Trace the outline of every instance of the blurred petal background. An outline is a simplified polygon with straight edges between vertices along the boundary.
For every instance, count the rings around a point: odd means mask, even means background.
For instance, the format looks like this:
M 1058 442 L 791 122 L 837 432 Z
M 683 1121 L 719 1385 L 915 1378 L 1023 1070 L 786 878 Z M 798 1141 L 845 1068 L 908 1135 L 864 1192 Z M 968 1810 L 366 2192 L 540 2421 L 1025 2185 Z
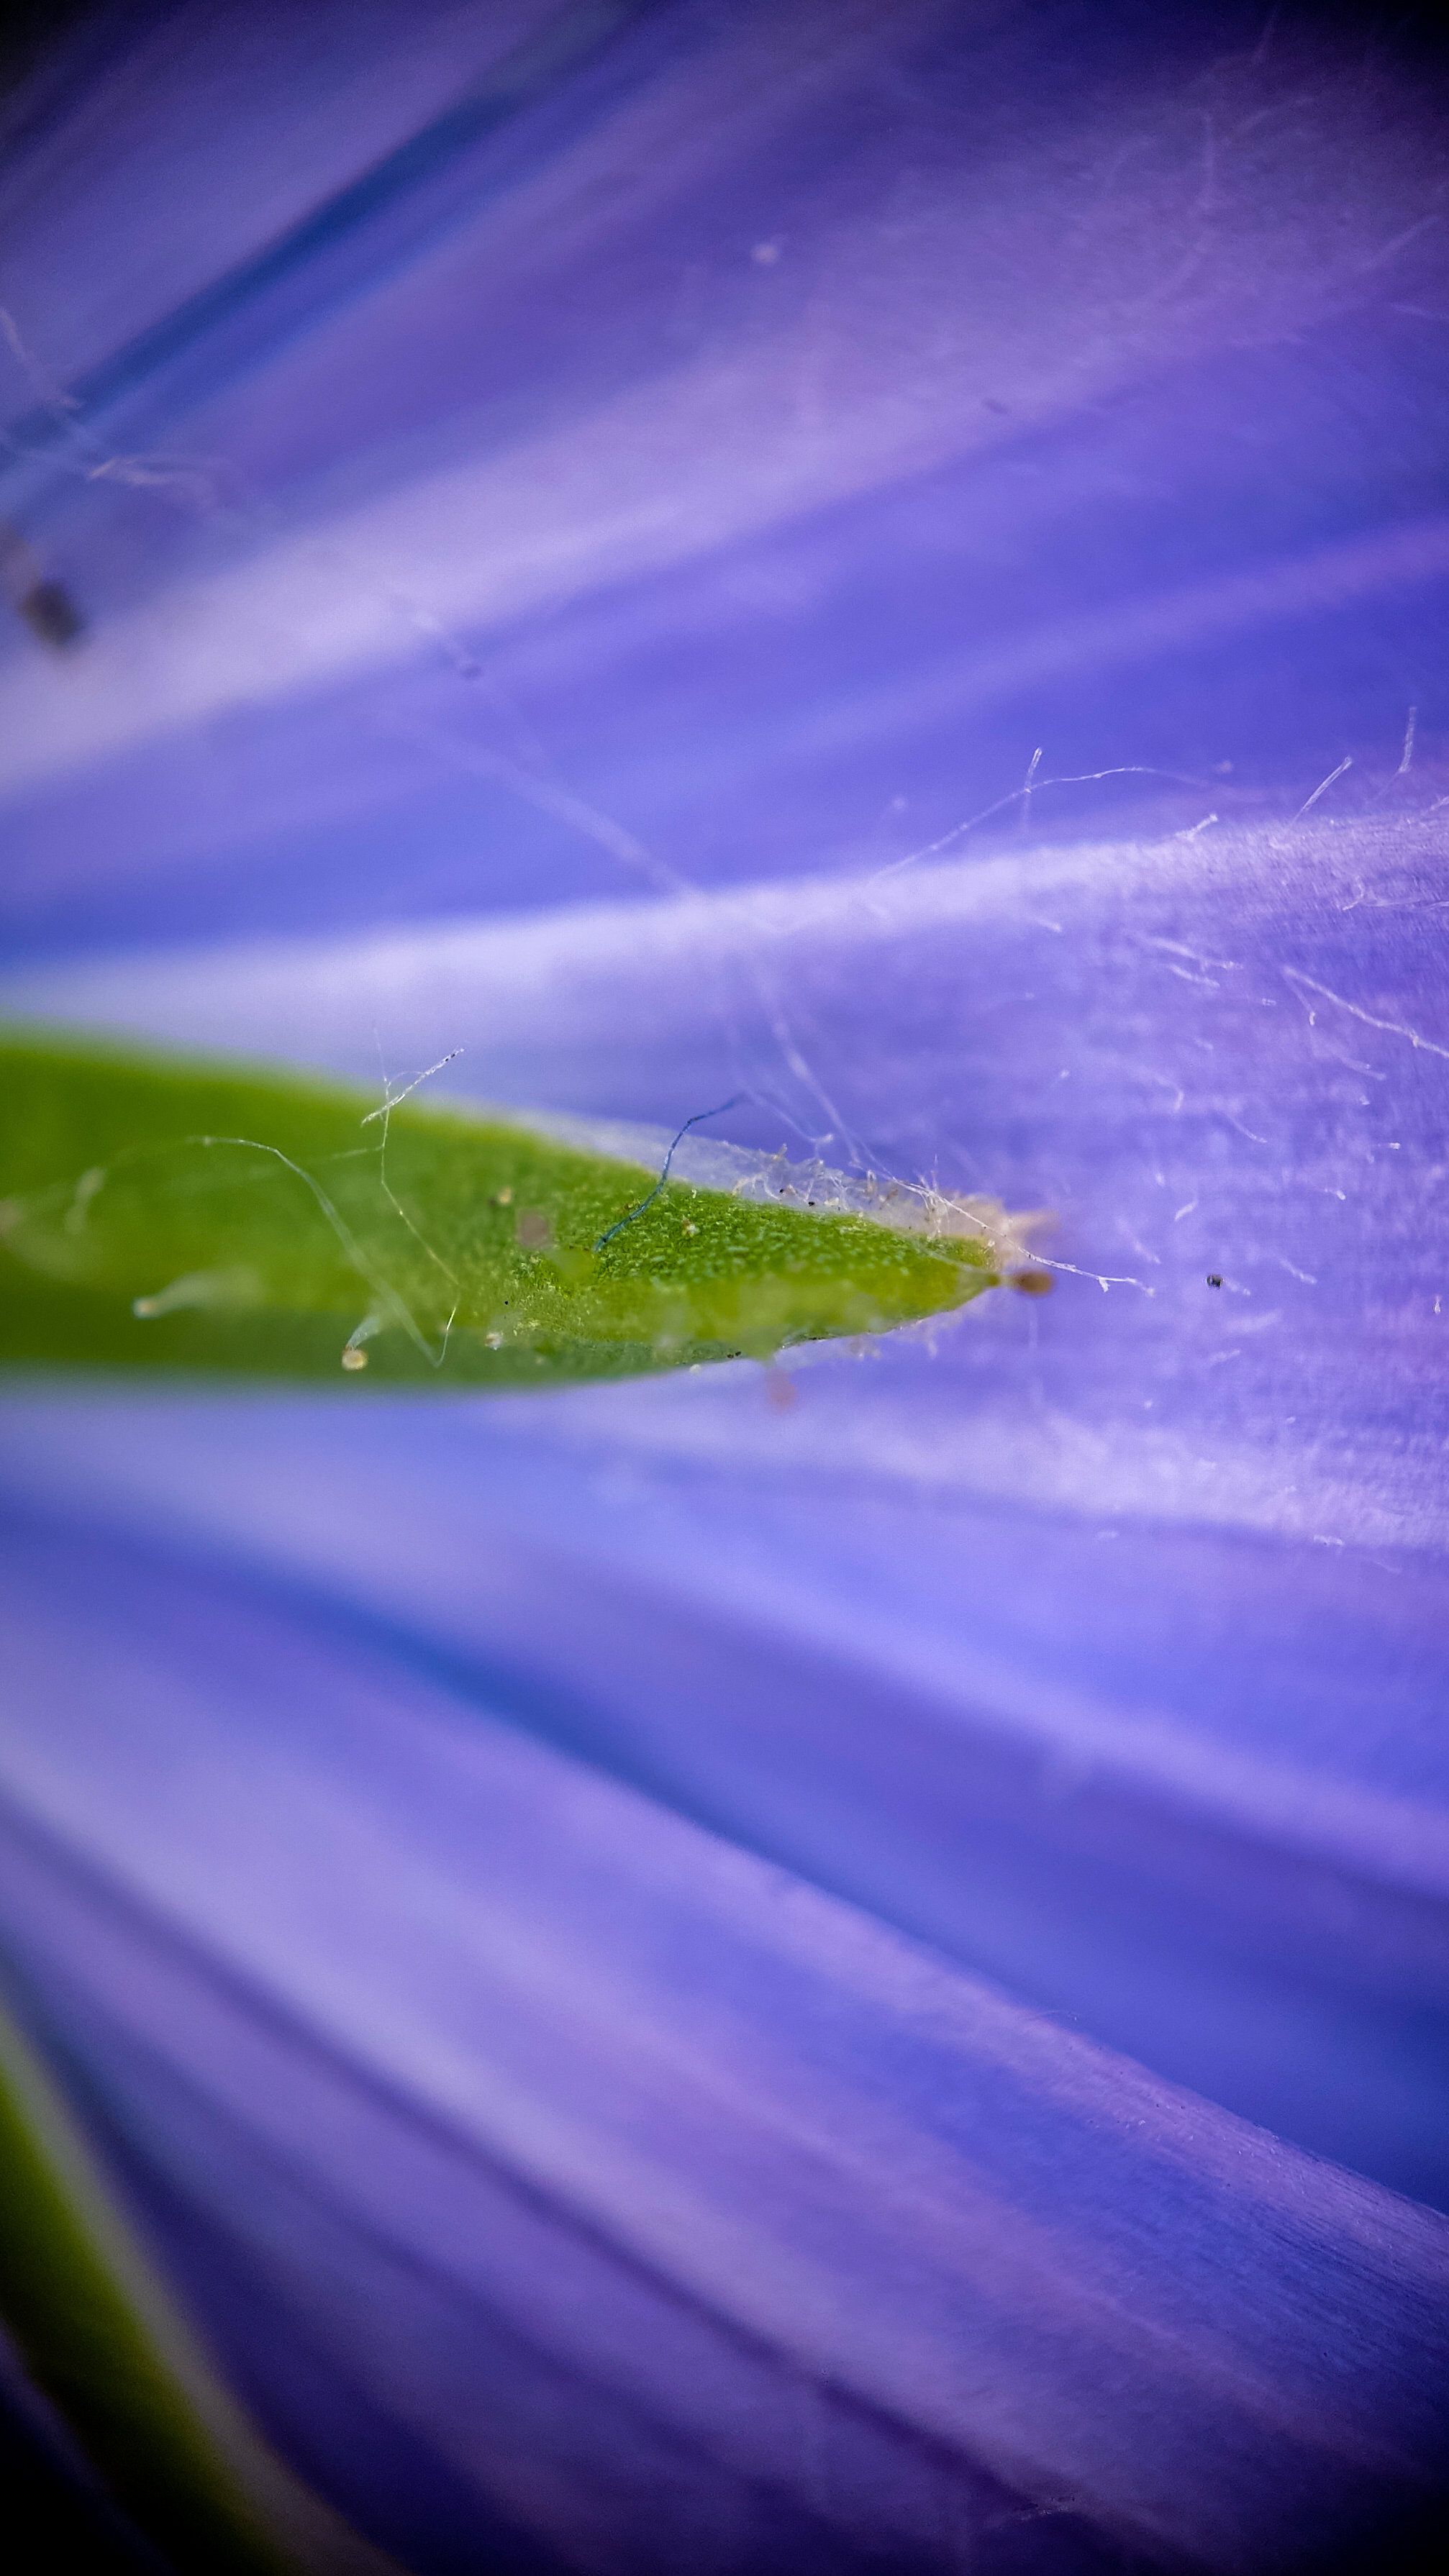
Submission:
M 674 1127 L 734 1089 L 731 1138 L 1052 1211 L 1053 1298 L 988 1298 L 937 1333 L 539 1399 L 317 1400 L 12 1379 L 3 1398 L 3 1985 L 215 2370 L 284 2463 L 370 2543 L 416 2571 L 1285 2568 L 1398 2563 L 1442 2511 L 1449 2370 L 1449 1536 L 1444 1479 L 1449 244 L 1445 85 L 1430 35 L 1362 13 L 960 0 L 179 6 L 82 12 L 11 83 L 0 180 L 0 506 L 12 615 L 0 656 L 6 1010 L 393 1079 L 459 1046 L 455 1092 Z

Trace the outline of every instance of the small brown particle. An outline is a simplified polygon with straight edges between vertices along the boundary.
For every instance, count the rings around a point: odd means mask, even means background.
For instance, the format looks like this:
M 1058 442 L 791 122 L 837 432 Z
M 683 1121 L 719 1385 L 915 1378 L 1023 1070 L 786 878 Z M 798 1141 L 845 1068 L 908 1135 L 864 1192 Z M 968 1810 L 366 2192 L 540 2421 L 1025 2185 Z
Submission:
M 1048 1272 L 1038 1269 L 1025 1269 L 1008 1275 L 1007 1284 L 1021 1294 L 1032 1296 L 1041 1296 L 1051 1293 L 1053 1282 Z
M 553 1232 L 551 1220 L 545 1211 L 533 1208 L 520 1210 L 515 1221 L 516 1240 L 523 1249 L 542 1250 L 551 1243 Z

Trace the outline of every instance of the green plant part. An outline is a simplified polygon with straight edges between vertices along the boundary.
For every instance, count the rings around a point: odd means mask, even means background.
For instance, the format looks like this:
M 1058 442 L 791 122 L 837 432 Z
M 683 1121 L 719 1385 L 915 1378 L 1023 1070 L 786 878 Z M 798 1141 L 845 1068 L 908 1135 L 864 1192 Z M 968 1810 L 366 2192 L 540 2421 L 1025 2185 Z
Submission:
M 0 2006 L 0 2317 L 32 2380 L 76 2439 L 96 2482 L 100 2532 L 115 2525 L 118 2564 L 154 2563 L 184 2576 L 387 2576 L 392 2565 L 298 2483 L 269 2450 L 220 2385 L 128 2226 L 60 2093 L 14 2019 Z
M 759 1181 L 704 1188 L 541 1131 L 507 1115 L 412 1098 L 378 1107 L 359 1091 L 318 1079 L 14 1032 L 0 1047 L 7 1120 L 0 1160 L 0 1357 L 11 1363 L 81 1364 L 342 1382 L 514 1388 L 642 1373 L 747 1355 L 763 1359 L 800 1342 L 880 1332 L 958 1307 L 1017 1268 L 1024 1254 L 1000 1208 L 907 1191 L 835 1193 Z

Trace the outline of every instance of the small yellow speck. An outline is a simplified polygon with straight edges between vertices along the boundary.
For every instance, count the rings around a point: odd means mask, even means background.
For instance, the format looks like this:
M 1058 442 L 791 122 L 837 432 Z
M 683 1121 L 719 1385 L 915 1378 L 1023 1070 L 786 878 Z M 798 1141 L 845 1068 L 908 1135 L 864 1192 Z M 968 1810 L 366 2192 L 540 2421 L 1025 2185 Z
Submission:
M 368 1368 L 369 1363 L 368 1353 L 362 1348 L 350 1345 L 343 1350 L 341 1357 L 341 1363 L 344 1369 L 354 1372 Z
M 511 1205 L 514 1193 L 511 1185 L 505 1185 L 495 1195 L 493 1202 L 496 1206 L 505 1207 Z

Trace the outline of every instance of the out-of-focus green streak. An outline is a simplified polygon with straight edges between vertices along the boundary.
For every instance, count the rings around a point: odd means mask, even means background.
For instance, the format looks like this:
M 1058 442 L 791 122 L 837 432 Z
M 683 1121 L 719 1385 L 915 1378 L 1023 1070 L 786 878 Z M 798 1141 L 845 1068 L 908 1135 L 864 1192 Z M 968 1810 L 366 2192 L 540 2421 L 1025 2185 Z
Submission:
M 671 1181 L 644 1207 L 658 1174 L 515 1127 L 413 1100 L 379 1115 L 367 1095 L 324 1081 L 15 1033 L 0 1042 L 0 1360 L 346 1381 L 513 1388 L 641 1373 L 747 1354 L 765 1359 L 797 1342 L 878 1331 L 958 1306 L 996 1281 L 989 1239 L 928 1240 L 848 1212 L 822 1214 Z
M 187 2388 L 185 2363 L 165 2351 L 164 2301 L 105 2192 L 55 2091 L 11 2018 L 0 2010 L 0 2314 L 35 2385 L 50 2400 L 77 2438 L 110 2497 L 136 2531 L 176 2569 L 211 2576 L 279 2576 L 296 2562 L 272 2540 Z

